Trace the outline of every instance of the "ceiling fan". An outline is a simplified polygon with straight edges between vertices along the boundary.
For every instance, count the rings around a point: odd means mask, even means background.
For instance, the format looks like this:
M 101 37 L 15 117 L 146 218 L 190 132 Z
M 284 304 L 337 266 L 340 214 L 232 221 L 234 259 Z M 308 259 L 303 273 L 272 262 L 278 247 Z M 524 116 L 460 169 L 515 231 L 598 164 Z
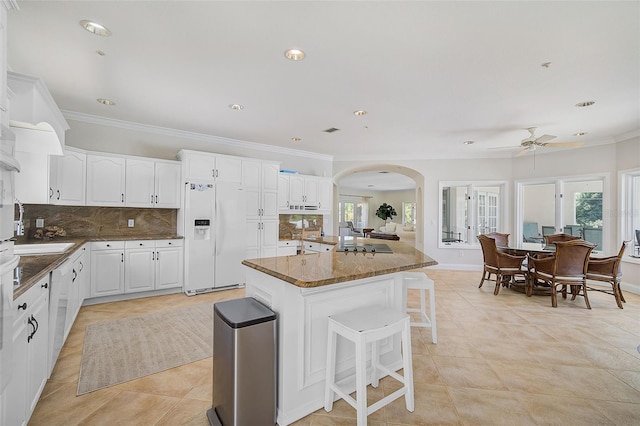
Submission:
M 515 156 L 518 157 L 524 155 L 528 152 L 536 151 L 540 147 L 563 147 L 568 148 L 579 147 L 583 145 L 582 142 L 559 142 L 553 143 L 547 142 L 557 137 L 556 136 L 547 134 L 538 137 L 534 136 L 537 129 L 536 127 L 531 127 L 526 129 L 530 132 L 530 136 L 522 140 L 518 146 L 500 147 L 489 149 L 499 149 L 522 148 Z

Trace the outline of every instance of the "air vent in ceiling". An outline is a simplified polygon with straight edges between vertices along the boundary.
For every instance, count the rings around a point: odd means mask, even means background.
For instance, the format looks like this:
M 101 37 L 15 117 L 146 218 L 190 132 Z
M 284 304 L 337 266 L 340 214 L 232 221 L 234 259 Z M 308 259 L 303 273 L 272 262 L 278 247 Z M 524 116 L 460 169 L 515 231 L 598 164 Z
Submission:
M 337 128 L 335 128 L 331 127 L 333 128 L 329 128 L 323 131 L 327 133 L 331 133 L 341 130 Z

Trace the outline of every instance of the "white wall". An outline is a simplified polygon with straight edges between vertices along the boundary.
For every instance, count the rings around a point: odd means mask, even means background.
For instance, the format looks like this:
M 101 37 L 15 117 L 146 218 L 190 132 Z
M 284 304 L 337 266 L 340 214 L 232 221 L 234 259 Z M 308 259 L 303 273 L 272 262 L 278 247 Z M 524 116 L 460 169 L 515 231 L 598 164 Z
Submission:
M 148 127 L 134 128 L 123 128 L 74 120 L 67 120 L 71 128 L 66 133 L 66 144 L 75 147 L 93 151 L 124 154 L 174 160 L 179 149 L 186 149 L 276 161 L 281 162 L 281 169 L 297 170 L 302 174 L 320 176 L 332 176 L 332 157 L 319 155 L 308 152 L 289 150 L 276 151 L 263 144 L 231 140 L 186 132 L 179 132 Z

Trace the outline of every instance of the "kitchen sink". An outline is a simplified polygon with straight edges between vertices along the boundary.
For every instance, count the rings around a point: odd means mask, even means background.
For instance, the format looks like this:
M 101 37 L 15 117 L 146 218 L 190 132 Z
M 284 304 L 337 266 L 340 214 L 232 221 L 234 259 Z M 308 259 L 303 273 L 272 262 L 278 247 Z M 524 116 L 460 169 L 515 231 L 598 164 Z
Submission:
M 26 255 L 49 254 L 58 254 L 64 252 L 76 244 L 72 242 L 67 242 L 65 243 L 50 243 L 28 244 L 19 244 L 14 246 L 14 255 Z

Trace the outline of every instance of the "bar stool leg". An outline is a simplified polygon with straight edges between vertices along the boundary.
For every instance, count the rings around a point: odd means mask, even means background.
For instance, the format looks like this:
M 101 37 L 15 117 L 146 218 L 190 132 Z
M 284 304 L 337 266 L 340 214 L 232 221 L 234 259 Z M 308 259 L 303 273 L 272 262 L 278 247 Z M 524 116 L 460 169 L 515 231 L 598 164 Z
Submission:
M 366 342 L 363 336 L 355 344 L 356 360 L 356 389 L 357 411 L 357 426 L 367 426 L 367 394 L 366 387 L 367 389 L 366 370 Z
M 335 379 L 335 359 L 337 335 L 331 321 L 329 321 L 328 332 L 327 359 L 328 360 L 326 369 L 325 401 L 324 407 L 325 411 L 329 412 L 332 410 L 334 399 L 334 393 L 332 389 Z
M 432 342 L 437 345 L 437 332 L 436 317 L 435 294 L 435 286 L 430 292 L 430 319 L 432 334 Z
M 411 337 L 410 326 L 410 320 L 406 319 L 406 325 L 403 330 L 402 335 L 402 349 L 404 385 L 407 389 L 405 395 L 405 403 L 407 411 L 413 412 L 415 403 L 414 396 L 413 371 L 412 366 Z
M 371 370 L 372 378 L 371 383 L 372 387 L 377 388 L 379 384 L 379 379 L 378 366 L 379 364 L 378 341 L 373 341 L 371 345 L 372 345 L 372 351 L 371 360 L 372 372 Z

